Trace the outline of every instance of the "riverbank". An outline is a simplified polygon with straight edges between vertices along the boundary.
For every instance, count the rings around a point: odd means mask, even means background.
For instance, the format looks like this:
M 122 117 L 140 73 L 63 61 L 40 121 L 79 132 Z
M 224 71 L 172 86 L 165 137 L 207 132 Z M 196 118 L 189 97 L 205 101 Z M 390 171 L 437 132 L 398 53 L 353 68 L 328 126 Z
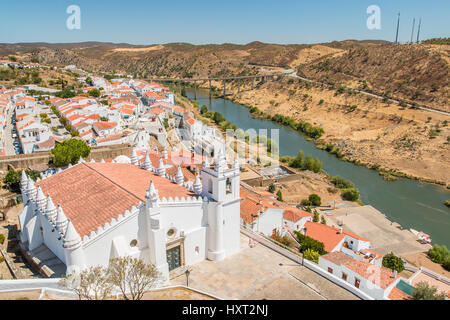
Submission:
M 298 132 L 271 121 L 253 118 L 249 109 L 239 104 L 219 98 L 210 99 L 208 90 L 197 89 L 197 100 L 200 106 L 204 104 L 211 110 L 220 112 L 229 120 L 244 130 L 252 128 L 258 131 L 259 129 L 278 130 L 279 135 L 280 155 L 296 156 L 299 149 L 315 158 L 319 158 L 323 163 L 323 169 L 333 176 L 340 176 L 353 182 L 355 186 L 360 192 L 362 202 L 373 206 L 382 212 L 391 220 L 397 222 L 405 228 L 412 228 L 430 234 L 434 243 L 450 246 L 450 239 L 447 234 L 450 227 L 450 210 L 443 205 L 444 201 L 450 199 L 450 192 L 440 186 L 418 182 L 414 180 L 400 178 L 394 182 L 386 181 L 376 172 L 349 162 L 339 160 L 328 152 L 319 149 Z M 187 97 L 194 100 L 194 89 L 186 87 Z
M 450 152 L 448 137 L 450 133 L 447 116 L 420 110 L 413 110 L 376 99 L 371 99 L 355 92 L 343 92 L 337 88 L 335 90 L 307 83 L 292 78 L 258 85 L 254 91 L 248 86 L 242 85 L 240 94 L 236 85 L 228 85 L 227 92 L 232 93 L 227 99 L 251 108 L 257 108 L 258 112 L 251 113 L 255 118 L 267 119 L 268 114 L 273 115 L 277 113 L 291 117 L 297 121 L 307 121 L 324 129 L 326 134 L 320 139 L 310 139 L 320 148 L 326 150 L 330 145 L 339 151 L 340 159 L 375 170 L 388 180 L 404 178 L 445 186 L 450 185 L 450 164 L 447 156 Z

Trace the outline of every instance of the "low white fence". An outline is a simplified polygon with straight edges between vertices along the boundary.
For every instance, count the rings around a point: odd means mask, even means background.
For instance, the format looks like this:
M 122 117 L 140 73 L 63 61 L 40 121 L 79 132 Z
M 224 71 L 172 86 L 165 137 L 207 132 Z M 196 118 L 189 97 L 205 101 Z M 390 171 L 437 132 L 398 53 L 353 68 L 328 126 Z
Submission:
M 302 265 L 302 257 L 293 253 L 289 250 L 284 248 L 279 245 L 278 245 L 267 239 L 261 236 L 243 228 L 241 228 L 241 233 L 242 233 L 250 238 L 271 249 L 291 260 L 301 265 Z
M 63 289 L 57 284 L 60 280 L 58 277 L 53 279 L 28 279 L 6 280 L 0 280 L 0 292 L 22 291 L 39 290 L 44 288 Z

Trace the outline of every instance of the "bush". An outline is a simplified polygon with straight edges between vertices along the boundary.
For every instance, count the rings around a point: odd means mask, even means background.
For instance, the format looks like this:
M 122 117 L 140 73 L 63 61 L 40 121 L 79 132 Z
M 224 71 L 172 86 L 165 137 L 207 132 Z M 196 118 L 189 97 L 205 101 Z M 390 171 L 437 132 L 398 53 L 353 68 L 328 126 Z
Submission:
M 445 298 L 445 293 L 438 293 L 438 289 L 435 287 L 430 287 L 427 282 L 419 282 L 415 289 L 414 288 L 413 293 L 412 295 L 414 300 L 444 300 Z
M 270 193 L 274 193 L 276 191 L 276 187 L 274 183 L 271 183 L 268 188 L 268 190 Z
M 320 255 L 319 253 L 311 249 L 306 249 L 303 255 L 304 259 L 306 259 L 315 263 L 318 264 Z
M 277 197 L 277 200 L 281 202 L 283 202 L 283 198 L 281 190 L 278 190 L 277 195 L 276 193 Z
M 6 237 L 2 234 L 0 234 L 0 244 L 4 244 L 5 238 Z
M 311 194 L 309 197 L 309 201 L 310 201 L 312 205 L 316 206 L 320 206 L 321 204 L 321 198 L 316 194 Z
M 342 190 L 342 196 L 345 200 L 350 201 L 357 201 L 359 198 L 360 194 L 358 190 L 354 188 L 348 188 L 350 189 L 346 189 Z
M 404 269 L 404 264 L 401 258 L 400 258 L 396 256 L 392 253 L 388 254 L 386 254 L 383 258 L 383 259 L 382 263 L 383 267 L 390 269 L 399 273 L 403 271 Z
M 21 174 L 22 174 L 21 170 L 13 171 L 15 170 L 9 170 L 5 177 L 3 181 L 9 188 L 11 191 L 16 192 L 20 192 L 20 188 Z M 25 170 L 26 174 L 34 181 L 41 177 L 40 173 L 39 171 L 31 170 Z
M 353 183 L 339 176 L 335 176 L 331 178 L 331 182 L 338 188 L 341 189 L 345 189 L 354 188 L 354 187 Z
M 316 240 L 310 237 L 303 235 L 299 232 L 295 232 L 296 235 L 299 243 L 300 243 L 300 252 L 303 253 L 307 250 L 310 249 L 314 251 L 320 253 L 318 254 L 323 255 L 327 253 L 325 250 L 324 245 L 323 243 Z
M 437 245 L 433 245 L 433 248 L 428 251 L 428 255 L 432 261 L 439 264 L 443 264 L 449 257 L 450 259 L 450 252 L 444 244 L 443 246 Z

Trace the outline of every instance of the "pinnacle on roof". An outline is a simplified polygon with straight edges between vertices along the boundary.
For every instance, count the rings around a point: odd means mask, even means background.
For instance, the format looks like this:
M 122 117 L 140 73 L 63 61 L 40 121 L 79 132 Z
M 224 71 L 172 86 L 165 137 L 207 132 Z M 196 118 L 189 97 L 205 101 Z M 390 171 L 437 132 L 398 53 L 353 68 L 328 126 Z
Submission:
M 164 159 L 168 159 L 168 153 L 166 149 L 163 150 L 163 155 Z
M 26 170 L 22 170 L 21 179 L 21 186 L 22 188 L 26 188 L 26 187 L 28 183 L 28 177 L 25 171 Z
M 176 177 L 176 183 L 179 185 L 183 185 L 184 181 L 184 176 L 181 169 L 181 166 L 178 166 L 176 175 L 175 179 Z
M 39 208 L 39 209 L 43 210 L 44 209 L 45 201 L 46 203 L 46 198 L 40 186 L 39 185 L 37 189 L 36 200 L 37 204 Z
M 202 192 L 202 184 L 200 178 L 199 174 L 198 176 L 197 174 L 193 185 L 193 186 L 195 194 L 200 195 Z
M 67 226 L 67 230 L 64 236 L 63 244 L 65 249 L 74 249 L 78 248 L 81 243 L 81 238 L 77 231 L 76 230 L 72 222 L 73 221 L 68 220 Z
M 165 177 L 165 166 L 163 160 L 163 158 L 160 158 L 159 163 L 157 170 L 157 174 L 162 177 Z
M 56 221 L 56 226 L 60 232 L 64 235 L 68 221 L 66 215 L 65 215 L 61 206 L 62 205 L 58 205 Z
M 209 168 L 210 166 L 207 156 L 204 157 L 203 168 Z
M 144 162 L 144 169 L 150 171 L 152 170 L 152 164 L 150 160 L 148 152 L 146 152 L 146 154 Z
M 138 165 L 139 164 L 138 159 L 137 153 L 135 148 L 132 149 L 131 160 L 131 164 L 136 165 Z
M 46 205 L 46 211 L 45 211 L 47 216 L 53 221 L 56 217 L 57 214 L 57 210 L 50 196 L 51 195 L 48 195 Z

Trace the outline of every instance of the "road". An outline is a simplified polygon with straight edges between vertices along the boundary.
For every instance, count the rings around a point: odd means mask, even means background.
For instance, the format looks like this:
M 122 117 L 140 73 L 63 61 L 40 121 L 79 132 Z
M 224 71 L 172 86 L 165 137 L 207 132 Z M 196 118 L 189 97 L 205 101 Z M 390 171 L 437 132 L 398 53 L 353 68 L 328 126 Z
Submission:
M 12 136 L 11 130 L 13 129 L 12 120 L 12 116 L 14 112 L 14 107 L 12 107 L 8 109 L 6 123 L 6 127 L 4 131 L 5 150 L 7 156 L 14 155 L 16 155 L 16 150 L 13 144 L 14 140 Z
M 297 72 L 293 69 L 289 69 L 282 72 L 289 76 L 300 79 L 304 81 L 317 84 L 321 84 L 329 86 L 329 85 L 324 83 L 308 79 L 297 75 Z M 450 113 L 448 112 L 438 110 L 420 106 L 417 106 L 418 109 L 422 110 L 436 113 L 448 116 L 450 116 Z M 364 95 L 376 98 L 382 100 L 385 98 L 385 97 L 370 93 L 362 90 L 354 89 L 353 90 Z M 397 104 L 401 103 L 398 100 L 390 99 L 388 101 Z M 412 107 L 412 104 L 406 103 L 407 108 L 408 107 Z

